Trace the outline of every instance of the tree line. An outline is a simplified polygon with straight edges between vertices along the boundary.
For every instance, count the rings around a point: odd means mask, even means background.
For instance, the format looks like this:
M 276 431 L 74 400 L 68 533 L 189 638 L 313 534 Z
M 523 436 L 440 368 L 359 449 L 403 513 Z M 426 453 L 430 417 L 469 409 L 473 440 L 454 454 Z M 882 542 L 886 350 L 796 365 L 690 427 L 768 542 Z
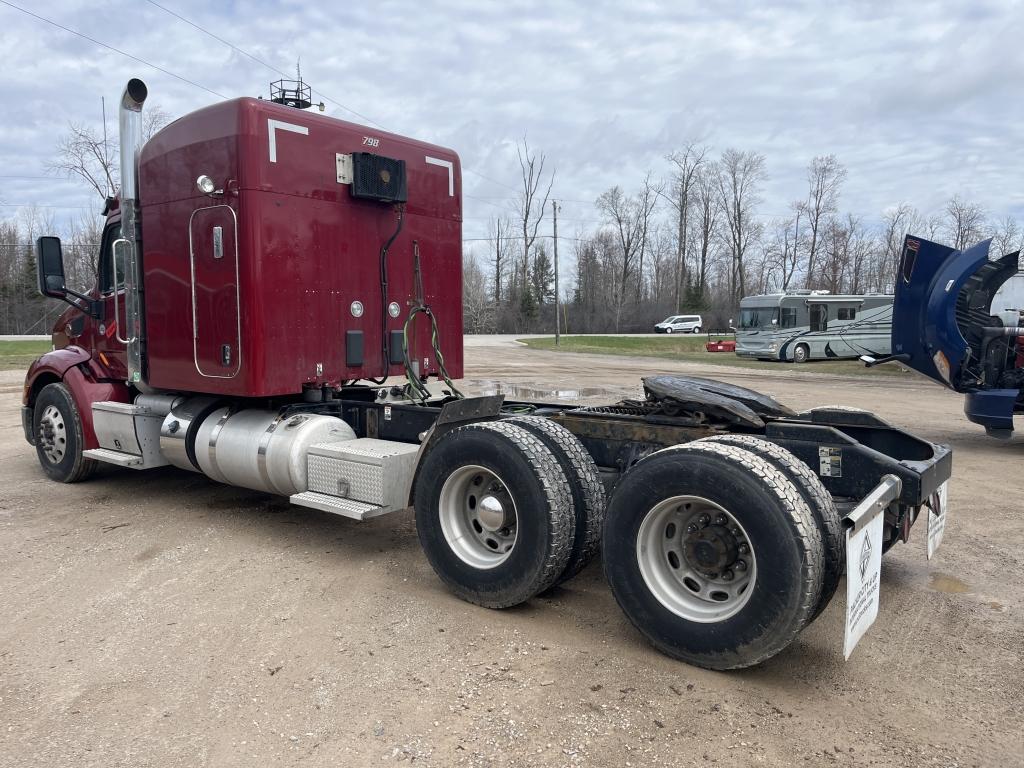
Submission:
M 891 293 L 905 235 L 911 233 L 961 249 L 992 236 L 994 253 L 1011 253 L 1024 245 L 1024 233 L 1014 218 L 993 219 L 981 205 L 954 195 L 940 210 L 926 213 L 903 201 L 884 209 L 876 224 L 842 208 L 841 199 L 848 171 L 835 155 L 814 156 L 807 165 L 805 196 L 788 204 L 784 215 L 767 216 L 762 209 L 768 162 L 761 152 L 728 148 L 715 156 L 710 147 L 694 142 L 666 156 L 660 177 L 650 173 L 628 190 L 616 184 L 592 202 L 598 224 L 558 241 L 572 266 L 572 278 L 561 297 L 562 328 L 569 332 L 642 332 L 672 313 L 701 313 L 705 328 L 727 328 L 744 296 L 806 288 L 841 293 Z M 544 153 L 532 150 L 525 140 L 519 144 L 519 189 L 508 210 L 492 218 L 487 239 L 464 248 L 464 307 L 468 333 L 553 331 L 555 306 L 551 230 L 555 175 Z
M 465 244 L 463 260 L 464 310 L 466 332 L 549 332 L 555 327 L 555 247 L 563 264 L 573 264 L 567 285 L 561 285 L 560 321 L 567 332 L 648 332 L 654 323 L 675 313 L 702 313 L 705 328 L 727 328 L 742 296 L 803 288 L 855 293 L 891 292 L 904 237 L 908 232 L 960 248 L 993 236 L 993 252 L 1008 253 L 1021 248 L 1024 233 L 1012 216 L 996 220 L 980 205 L 954 195 L 940 210 L 924 213 L 905 201 L 887 207 L 875 223 L 842 209 L 841 198 L 848 171 L 835 155 L 814 156 L 807 165 L 805 196 L 788 204 L 785 215 L 766 215 L 762 209 L 768 162 L 761 152 L 728 148 L 716 155 L 709 146 L 694 141 L 666 156 L 658 174 L 648 173 L 632 187 L 612 186 L 593 201 L 596 226 L 571 230 L 564 223 L 560 240 L 552 237 L 556 175 L 547 156 L 523 140 L 516 146 L 519 171 L 516 193 L 504 210 L 490 220 L 487 238 Z M 95 215 L 58 227 L 49 211 L 30 207 L 0 224 L 0 334 L 46 333 L 65 305 L 39 296 L 36 288 L 34 242 L 41 233 L 62 235 L 69 286 L 82 289 L 95 283 L 102 220 Z M 101 200 L 117 187 L 116 133 L 71 123 L 58 143 L 50 171 L 77 179 Z M 153 135 L 169 118 L 158 107 L 147 113 L 145 136 Z

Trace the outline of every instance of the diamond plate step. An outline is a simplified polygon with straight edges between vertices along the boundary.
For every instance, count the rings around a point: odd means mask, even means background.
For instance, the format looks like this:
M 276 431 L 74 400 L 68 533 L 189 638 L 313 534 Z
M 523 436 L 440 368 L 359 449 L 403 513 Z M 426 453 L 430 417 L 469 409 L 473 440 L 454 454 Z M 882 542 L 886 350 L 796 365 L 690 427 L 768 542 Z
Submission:
M 311 491 L 307 491 L 290 496 L 291 503 L 301 506 L 312 508 L 361 521 L 397 510 L 392 508 L 378 506 L 327 494 Z
M 141 469 L 145 468 L 143 458 L 137 455 L 104 448 L 83 450 L 83 456 L 89 458 L 123 467 L 127 467 L 135 469 Z

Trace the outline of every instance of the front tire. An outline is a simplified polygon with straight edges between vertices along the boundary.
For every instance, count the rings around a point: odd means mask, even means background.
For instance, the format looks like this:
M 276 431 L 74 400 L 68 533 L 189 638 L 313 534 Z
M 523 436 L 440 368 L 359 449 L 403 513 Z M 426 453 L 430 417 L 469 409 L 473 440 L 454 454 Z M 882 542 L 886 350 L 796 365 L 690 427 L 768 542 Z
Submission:
M 73 483 L 87 479 L 96 469 L 97 461 L 83 457 L 84 441 L 83 426 L 77 406 L 68 388 L 62 383 L 53 383 L 44 387 L 36 398 L 33 414 L 33 424 L 38 460 L 44 472 L 50 479 L 64 483 Z
M 555 456 L 536 435 L 518 425 L 501 422 L 482 422 L 459 427 L 440 437 L 424 459 L 418 471 L 414 494 L 417 530 L 422 548 L 436 573 L 454 594 L 469 602 L 492 608 L 516 606 L 552 586 L 565 570 L 572 549 L 575 519 L 569 483 Z
M 673 329 L 669 327 L 665 329 L 665 333 L 668 334 L 669 334 L 673 333 Z
M 603 544 L 605 571 L 615 598 L 632 623 L 663 653 L 691 664 L 717 670 L 740 668 L 759 663 L 782 651 L 810 621 L 823 588 L 824 546 L 810 509 L 787 477 L 762 458 L 737 446 L 695 442 L 659 451 L 638 463 L 621 481 L 608 507 Z
M 799 344 L 794 348 L 793 359 L 795 363 L 806 363 L 809 359 L 810 355 L 808 346 L 805 344 Z

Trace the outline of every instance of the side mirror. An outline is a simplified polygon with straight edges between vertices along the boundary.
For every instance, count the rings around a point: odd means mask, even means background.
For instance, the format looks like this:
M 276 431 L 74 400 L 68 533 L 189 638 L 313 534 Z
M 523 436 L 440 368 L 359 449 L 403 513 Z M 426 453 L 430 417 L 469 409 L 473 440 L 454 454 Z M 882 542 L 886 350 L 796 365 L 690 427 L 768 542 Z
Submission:
M 52 236 L 44 236 L 37 239 L 37 272 L 39 292 L 44 296 L 53 298 L 64 299 L 68 293 L 66 285 L 61 244 L 60 238 Z

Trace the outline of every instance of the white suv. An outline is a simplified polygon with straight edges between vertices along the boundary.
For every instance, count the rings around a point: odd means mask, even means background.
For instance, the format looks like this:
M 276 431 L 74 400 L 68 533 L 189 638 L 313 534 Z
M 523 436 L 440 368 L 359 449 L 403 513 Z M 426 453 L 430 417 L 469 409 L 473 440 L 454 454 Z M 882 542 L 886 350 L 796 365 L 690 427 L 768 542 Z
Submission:
M 668 317 L 662 322 L 655 325 L 655 333 L 664 333 L 687 332 L 696 334 L 701 331 L 702 323 L 702 319 L 700 315 L 678 315 Z

